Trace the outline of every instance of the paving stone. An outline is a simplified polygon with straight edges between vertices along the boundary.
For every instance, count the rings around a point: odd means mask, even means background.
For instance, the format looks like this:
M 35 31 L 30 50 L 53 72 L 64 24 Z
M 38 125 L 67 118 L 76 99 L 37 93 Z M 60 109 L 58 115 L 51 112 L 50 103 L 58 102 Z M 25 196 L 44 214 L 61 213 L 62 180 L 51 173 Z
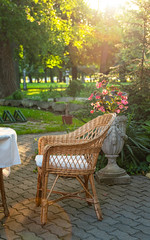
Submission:
M 97 228 L 97 229 L 101 230 L 105 230 L 108 234 L 116 230 L 117 228 L 117 224 L 115 225 L 110 225 L 106 223 L 103 221 L 98 221 L 95 223 L 90 225 L 93 226 L 93 229 Z
M 145 226 L 142 224 L 139 225 L 135 227 L 140 230 L 145 234 L 149 234 L 150 236 L 150 227 L 146 226 Z
M 9 227 L 9 229 L 17 233 L 23 231 L 25 228 L 22 224 L 17 222 L 14 220 L 15 221 L 7 222 L 6 220 L 5 225 L 5 226 Z
M 45 229 L 41 227 L 42 226 L 34 223 L 30 223 L 32 224 L 27 224 L 26 227 L 28 230 L 34 233 L 39 236 L 40 235 L 43 233 L 47 232 L 46 231 Z
M 19 233 L 20 237 L 20 239 L 27 240 L 42 240 L 42 239 L 41 235 L 40 237 L 36 236 L 36 234 L 32 232 L 25 231 L 21 231 L 23 232 Z
M 139 209 L 150 214 L 150 208 L 149 208 L 145 206 L 141 206 Z
M 67 230 L 54 224 L 51 224 L 49 227 L 49 231 L 53 234 L 54 234 L 60 238 L 61 238 L 67 235 L 68 233 L 69 235 L 68 228 Z
M 23 226 L 27 224 L 29 224 L 33 222 L 34 221 L 25 216 L 21 214 L 20 215 L 14 216 L 13 219 L 14 219 L 19 223 L 23 224 Z
M 71 240 L 81 240 L 81 238 L 74 235 L 72 235 Z M 89 238 L 89 240 L 90 240 L 90 239 Z M 91 240 L 92 240 L 92 239 L 91 238 Z
M 137 221 L 138 222 L 148 227 L 150 227 L 150 220 L 144 218 L 141 218 L 137 219 Z
M 137 220 L 139 217 L 139 216 L 134 214 L 134 213 L 126 211 L 123 210 L 123 212 L 121 209 L 120 214 L 124 216 L 128 219 L 128 218 L 133 220 Z
M 116 224 L 116 228 L 121 231 L 129 234 L 134 235 L 135 233 L 135 236 L 138 231 L 139 233 L 139 230 L 135 228 L 128 226 L 130 225 L 125 225 L 121 224 L 117 223 L 119 224 Z
M 95 229 L 93 229 L 89 231 L 88 232 L 96 237 L 98 238 L 96 239 L 105 240 L 107 240 L 105 239 L 110 240 L 111 239 L 111 235 L 106 232 L 103 230 Z
M 112 216 L 111 214 L 112 217 L 107 217 L 103 220 L 105 224 L 106 223 L 110 225 L 115 225 L 119 222 L 118 221 L 113 219 L 113 214 Z
M 136 233 L 135 236 L 138 240 L 150 240 L 150 235 L 148 235 L 140 231 Z M 128 238 L 128 240 L 129 240 L 129 239 Z
M 67 229 L 71 228 L 71 223 L 66 220 L 66 222 L 64 219 L 56 218 L 51 222 L 54 223 L 59 226 Z
M 72 224 L 79 228 L 81 228 L 86 231 L 94 228 L 94 226 L 85 221 L 79 220 L 81 219 L 77 219 L 71 223 L 74 223 Z
M 73 226 L 72 227 L 72 232 L 74 236 L 76 236 L 81 239 L 85 239 L 89 236 L 92 236 L 90 232 L 89 235 L 87 232 L 82 229 L 77 228 L 79 227 Z
M 47 231 L 46 233 L 42 234 L 41 235 L 42 239 L 49 240 L 57 240 L 61 239 L 59 238 L 55 235 Z
M 150 221 L 150 214 L 146 212 L 141 211 L 140 216 L 141 216 L 145 219 L 149 219 Z
M 13 231 L 8 228 L 3 229 L 5 230 L 0 231 L 0 240 L 2 238 L 3 239 L 10 240 L 14 240 L 19 236 L 18 232 L 17 234 Z
M 90 215 L 79 213 L 76 217 L 80 219 L 88 222 L 89 223 L 97 222 L 98 221 L 96 215 L 94 216 L 96 217 L 91 217 Z
M 110 234 L 115 236 L 120 240 L 128 240 L 126 239 L 133 240 L 138 240 L 138 238 L 134 237 L 133 237 L 127 233 L 123 232 L 119 230 L 117 230 L 113 232 Z
M 137 227 L 135 226 L 139 225 L 139 223 L 136 219 L 136 221 L 131 219 L 127 219 L 125 216 L 121 216 L 117 219 L 119 223 L 120 222 L 123 226 L 127 224 L 132 227 Z
M 150 190 L 149 186 L 150 180 L 143 176 L 133 176 L 131 180 L 131 184 L 110 186 L 103 184 L 99 184 L 95 181 L 98 196 L 101 206 L 104 218 L 103 221 L 98 221 L 95 212 L 93 205 L 89 207 L 86 202 L 75 199 L 67 199 L 48 207 L 48 221 L 46 225 L 42 226 L 40 220 L 41 207 L 35 207 L 35 199 L 37 179 L 37 174 L 33 173 L 33 171 L 36 167 L 33 156 L 37 147 L 37 141 L 35 142 L 34 138 L 39 138 L 42 134 L 30 134 L 28 135 L 18 135 L 18 143 L 22 164 L 12 167 L 10 176 L 5 182 L 5 186 L 7 198 L 7 202 L 11 216 L 4 218 L 4 213 L 0 213 L 0 239 L 9 240 L 44 240 L 42 239 L 51 240 L 119 240 L 150 240 Z M 62 178 L 56 185 L 56 190 L 71 191 L 78 190 L 80 186 L 78 182 L 74 179 L 66 179 Z M 53 182 L 55 176 L 51 175 L 48 182 Z M 52 198 L 56 196 L 52 194 Z
M 98 240 L 98 238 L 93 236 L 89 236 L 91 237 L 86 238 L 86 240 Z

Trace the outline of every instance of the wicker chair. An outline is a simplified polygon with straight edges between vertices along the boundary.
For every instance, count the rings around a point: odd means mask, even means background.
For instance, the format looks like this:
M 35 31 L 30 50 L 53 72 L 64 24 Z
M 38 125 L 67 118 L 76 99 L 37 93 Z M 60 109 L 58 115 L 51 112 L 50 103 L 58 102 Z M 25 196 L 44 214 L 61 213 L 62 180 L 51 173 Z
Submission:
M 38 176 L 37 187 L 36 204 L 38 207 L 41 203 L 41 223 L 44 224 L 47 222 L 48 205 L 50 205 L 60 200 L 67 198 L 74 197 L 84 199 L 80 197 L 78 193 L 85 192 L 85 199 L 89 205 L 94 204 L 96 213 L 98 220 L 102 220 L 102 215 L 99 203 L 96 192 L 93 175 L 97 161 L 97 159 L 108 130 L 111 124 L 117 115 L 113 114 L 105 114 L 94 119 L 85 124 L 81 127 L 74 131 L 68 134 L 60 135 L 54 135 L 44 136 L 40 137 L 38 144 L 39 155 L 36 156 L 36 161 L 38 168 Z M 73 193 L 59 192 L 53 190 L 55 185 L 57 181 L 60 176 L 63 177 L 72 177 L 77 179 L 83 188 L 83 191 Z M 48 174 L 55 174 L 56 177 L 52 186 L 50 190 L 48 188 Z M 62 196 L 54 200 L 49 201 L 48 199 L 52 193 L 59 194 Z M 88 185 L 89 180 L 93 194 L 89 192 Z

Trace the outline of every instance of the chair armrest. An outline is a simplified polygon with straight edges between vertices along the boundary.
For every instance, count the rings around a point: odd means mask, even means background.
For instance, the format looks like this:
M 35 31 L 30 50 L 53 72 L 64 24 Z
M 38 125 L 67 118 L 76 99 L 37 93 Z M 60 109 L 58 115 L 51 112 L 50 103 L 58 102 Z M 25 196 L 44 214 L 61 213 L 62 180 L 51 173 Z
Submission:
M 42 171 L 45 172 L 47 168 L 48 169 L 53 169 L 53 171 L 57 169 L 66 169 L 71 168 L 72 170 L 75 168 L 79 170 L 80 168 L 80 170 L 84 168 L 89 170 L 94 171 L 99 153 L 100 152 L 100 148 L 92 146 L 89 146 L 89 142 L 85 143 L 65 144 L 61 143 L 59 144 L 55 144 L 52 146 L 49 145 L 45 146 L 42 164 Z M 77 166 L 79 167 L 74 167 Z
M 40 137 L 38 142 L 38 146 L 39 154 L 43 154 L 44 152 L 44 147 L 47 145 L 54 146 L 56 144 L 61 143 L 65 144 L 69 143 L 80 142 L 80 139 L 77 139 L 73 138 L 73 136 L 69 133 L 70 134 L 54 135 L 49 135 Z
M 91 142 L 93 141 L 86 141 L 79 140 L 79 142 L 73 143 L 57 143 L 50 146 L 51 145 L 46 145 L 44 148 L 44 158 L 47 158 L 47 155 L 49 160 L 49 155 L 58 155 L 56 154 L 65 155 L 79 155 L 88 153 L 92 154 L 90 153 L 100 152 L 100 147 L 95 147 L 94 144 L 92 146 Z

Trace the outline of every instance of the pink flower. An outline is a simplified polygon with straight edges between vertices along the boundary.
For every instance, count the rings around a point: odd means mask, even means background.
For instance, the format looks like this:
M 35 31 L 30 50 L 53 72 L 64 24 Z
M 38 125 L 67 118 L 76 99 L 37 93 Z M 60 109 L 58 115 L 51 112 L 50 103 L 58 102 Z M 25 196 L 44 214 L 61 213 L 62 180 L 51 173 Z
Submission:
M 123 105 L 121 103 L 119 106 L 120 109 L 123 109 Z
M 121 91 L 118 87 L 112 86 L 114 85 L 110 86 L 108 85 L 108 81 L 104 80 L 100 82 L 95 83 L 97 84 L 96 85 L 97 90 L 92 93 L 90 97 L 87 99 L 92 100 L 94 97 L 94 103 L 91 103 L 92 108 L 94 109 L 89 112 L 93 113 L 96 111 L 106 112 L 107 113 L 111 112 L 115 112 L 118 114 L 127 110 L 128 106 L 128 97 L 126 93 Z M 105 108 L 106 105 L 106 110 Z
M 97 88 L 101 88 L 102 86 L 102 82 L 96 82 L 96 86 Z
M 105 88 L 102 92 L 103 95 L 107 95 L 108 93 L 108 92 Z
M 123 93 L 119 91 L 117 94 L 120 96 L 122 96 Z
M 102 106 L 97 109 L 103 112 L 105 112 L 105 108 Z
M 92 100 L 93 96 L 93 92 L 90 97 L 89 96 L 88 100 Z
M 106 80 L 103 80 L 102 83 L 106 83 Z
M 95 106 L 96 104 L 96 108 L 99 108 L 100 106 L 99 102 L 96 102 Z
M 127 100 L 129 98 L 126 96 L 122 96 L 120 97 L 124 100 Z
M 96 99 L 100 99 L 100 96 L 96 96 Z
M 117 109 L 116 112 L 117 113 L 119 114 L 120 113 L 120 109 Z
M 129 104 L 127 103 L 129 102 L 125 100 L 121 100 L 121 103 L 125 105 Z

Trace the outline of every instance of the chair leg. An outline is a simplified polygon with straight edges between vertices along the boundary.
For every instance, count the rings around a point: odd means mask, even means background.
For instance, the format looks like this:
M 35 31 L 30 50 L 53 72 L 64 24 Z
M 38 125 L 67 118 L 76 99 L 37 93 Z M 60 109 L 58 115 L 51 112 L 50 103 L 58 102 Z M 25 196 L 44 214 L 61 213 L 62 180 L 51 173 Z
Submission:
M 42 186 L 43 184 L 42 193 L 42 200 L 41 215 L 41 221 L 42 225 L 46 224 L 47 220 L 48 208 L 49 203 L 48 199 L 53 191 L 53 187 L 54 188 L 57 181 L 59 177 L 59 175 L 56 175 L 56 177 L 50 190 L 48 195 L 47 196 L 47 191 L 48 177 L 48 173 L 46 173 L 44 177 L 43 175 Z
M 89 176 L 84 176 L 84 185 L 87 190 L 88 191 L 89 191 L 88 186 L 88 184 Z M 89 198 L 90 197 L 88 193 L 86 192 L 85 191 L 86 197 L 87 198 Z M 92 204 L 92 202 L 91 204 L 88 200 L 87 202 L 90 207 Z
M 46 224 L 47 220 L 48 206 L 47 191 L 48 177 L 48 173 L 47 173 L 43 175 L 42 176 L 42 195 L 41 210 L 41 223 L 42 225 Z
M 37 186 L 36 201 L 36 205 L 37 207 L 41 205 L 42 189 L 41 191 L 42 187 L 42 177 L 41 168 L 38 168 L 38 173 Z
M 98 220 L 102 220 L 103 218 L 100 206 L 97 195 L 95 186 L 93 174 L 92 173 L 89 177 L 91 185 L 94 198 L 94 205 L 96 213 Z
M 47 219 L 48 209 L 48 200 L 46 199 L 42 199 L 41 215 L 41 224 L 44 225 L 47 223 Z
M 4 212 L 5 216 L 9 216 L 9 213 L 6 200 L 5 192 L 3 178 L 2 168 L 0 168 L 0 189 L 1 191 L 2 205 L 4 209 Z

